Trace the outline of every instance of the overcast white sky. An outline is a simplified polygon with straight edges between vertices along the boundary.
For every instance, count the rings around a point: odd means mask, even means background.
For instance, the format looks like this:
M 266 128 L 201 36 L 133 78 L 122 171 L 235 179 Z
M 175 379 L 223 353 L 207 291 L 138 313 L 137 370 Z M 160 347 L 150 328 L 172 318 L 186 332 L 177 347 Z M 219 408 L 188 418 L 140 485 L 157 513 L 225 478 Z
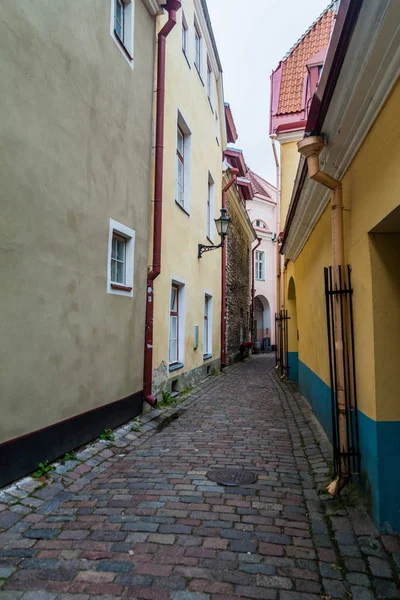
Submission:
M 207 0 L 215 36 L 223 69 L 225 100 L 230 103 L 239 136 L 236 147 L 243 149 L 246 162 L 249 167 L 275 185 L 275 167 L 269 134 L 270 74 L 286 53 L 329 3 L 329 0 Z

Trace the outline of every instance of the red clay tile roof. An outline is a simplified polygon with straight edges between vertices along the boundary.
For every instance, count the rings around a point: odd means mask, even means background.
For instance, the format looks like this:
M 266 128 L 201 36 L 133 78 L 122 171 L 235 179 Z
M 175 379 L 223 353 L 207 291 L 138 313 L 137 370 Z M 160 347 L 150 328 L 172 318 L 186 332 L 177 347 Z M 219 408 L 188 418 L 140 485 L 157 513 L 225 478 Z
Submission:
M 227 131 L 227 139 L 228 143 L 234 143 L 238 140 L 238 135 L 233 116 L 229 103 L 224 102 L 225 110 L 225 115 Z
M 270 193 L 277 189 L 256 173 L 249 169 L 246 175 L 247 179 L 249 179 L 253 188 L 255 196 L 256 195 L 262 196 L 272 202 L 274 202 L 277 200 Z
M 300 111 L 304 108 L 303 103 L 304 77 L 307 70 L 307 61 L 328 45 L 333 27 L 336 13 L 336 2 L 332 2 L 318 19 L 313 24 L 285 57 L 282 63 L 282 75 L 277 114 L 286 114 Z

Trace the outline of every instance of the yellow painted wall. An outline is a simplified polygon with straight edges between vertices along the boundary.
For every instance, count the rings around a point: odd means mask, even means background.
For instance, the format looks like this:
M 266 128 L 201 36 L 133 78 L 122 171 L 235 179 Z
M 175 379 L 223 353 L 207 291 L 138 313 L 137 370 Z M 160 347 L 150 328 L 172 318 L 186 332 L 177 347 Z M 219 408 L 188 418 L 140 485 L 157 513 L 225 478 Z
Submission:
M 174 276 L 185 280 L 186 292 L 186 314 L 184 368 L 169 375 L 174 377 L 204 364 L 202 343 L 203 337 L 204 293 L 209 292 L 213 297 L 213 330 L 212 349 L 213 359 L 220 357 L 221 273 L 221 250 L 205 253 L 201 259 L 197 258 L 198 243 L 209 244 L 206 235 L 206 213 L 208 186 L 208 172 L 210 171 L 215 182 L 215 218 L 220 216 L 222 188 L 222 160 L 221 131 L 219 135 L 220 144 L 216 141 L 215 109 L 218 113 L 219 123 L 223 123 L 224 115 L 220 115 L 216 81 L 214 79 L 214 110 L 210 107 L 206 87 L 201 80 L 193 62 L 194 56 L 194 3 L 188 0 L 184 4 L 186 18 L 189 28 L 189 65 L 181 49 L 181 28 L 182 10 L 178 14 L 178 22 L 167 40 L 165 123 L 163 227 L 162 232 L 162 273 L 155 281 L 155 295 L 153 369 L 158 369 L 163 362 L 168 365 L 169 308 L 171 280 Z M 177 118 L 178 108 L 191 130 L 192 145 L 191 156 L 190 217 L 174 201 Z M 193 350 L 194 326 L 199 325 L 199 346 L 197 350 Z M 203 81 L 206 82 L 206 46 L 204 42 L 203 47 Z M 215 243 L 219 244 L 220 238 L 215 231 Z M 165 22 L 164 16 L 159 23 L 160 28 Z
M 397 379 L 394 374 L 399 372 L 399 336 L 391 334 L 399 327 L 400 286 L 396 276 L 399 269 L 400 248 L 398 238 L 371 240 L 370 231 L 400 204 L 400 126 L 398 115 L 400 104 L 400 85 L 397 84 L 343 178 L 343 198 L 346 209 L 345 216 L 345 246 L 346 262 L 352 266 L 356 368 L 359 410 L 374 420 L 400 420 L 400 404 L 398 400 Z M 293 269 L 296 287 L 298 325 L 300 334 L 299 345 L 299 359 L 329 386 L 329 370 L 327 348 L 323 267 L 331 264 L 331 236 L 330 207 L 328 206 L 322 215 L 294 265 Z M 282 164 L 282 188 L 284 176 Z M 388 259 L 391 254 L 393 263 Z
M 280 207 L 280 216 L 281 230 L 283 230 L 291 198 L 298 165 L 300 156 L 297 150 L 297 142 L 295 141 L 282 143 L 280 145 L 281 173 L 281 184 Z M 298 139 L 302 139 L 300 135 Z
M 285 271 L 285 286 L 286 308 L 290 319 L 288 325 L 288 352 L 298 352 L 298 332 L 297 309 L 297 299 L 295 277 L 295 263 L 289 262 Z

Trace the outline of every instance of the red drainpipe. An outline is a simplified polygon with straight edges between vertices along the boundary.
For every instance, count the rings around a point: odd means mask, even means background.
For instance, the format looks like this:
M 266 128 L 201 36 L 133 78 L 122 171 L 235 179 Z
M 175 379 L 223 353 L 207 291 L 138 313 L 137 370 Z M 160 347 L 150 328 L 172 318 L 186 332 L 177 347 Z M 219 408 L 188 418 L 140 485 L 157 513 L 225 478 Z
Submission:
M 225 243 L 222 249 L 222 283 L 221 306 L 221 367 L 224 368 L 226 367 L 226 293 L 226 268 L 227 264 L 226 253 L 227 249 Z M 234 182 L 236 181 L 239 170 L 235 168 L 231 168 L 230 170 L 232 177 L 225 186 L 222 191 L 222 207 L 226 209 L 226 196 L 227 192 Z
M 153 253 L 152 270 L 148 273 L 147 280 L 144 358 L 144 373 L 143 390 L 144 400 L 154 408 L 157 404 L 157 399 L 152 393 L 152 374 L 153 340 L 154 292 L 154 281 L 161 272 L 162 211 L 163 188 L 164 152 L 164 127 L 165 105 L 165 77 L 166 55 L 166 38 L 177 23 L 177 12 L 181 7 L 181 0 L 168 0 L 165 8 L 169 14 L 169 18 L 167 22 L 158 34 L 157 86 L 156 99 L 156 126 L 155 149 L 155 175 L 154 198 L 153 243 Z
M 255 272 L 254 263 L 255 251 L 260 245 L 262 240 L 261 238 L 257 238 L 257 244 L 253 247 L 252 252 L 252 291 L 251 296 L 252 300 L 251 309 L 251 340 L 249 341 L 253 342 L 253 328 L 254 324 L 255 302 Z

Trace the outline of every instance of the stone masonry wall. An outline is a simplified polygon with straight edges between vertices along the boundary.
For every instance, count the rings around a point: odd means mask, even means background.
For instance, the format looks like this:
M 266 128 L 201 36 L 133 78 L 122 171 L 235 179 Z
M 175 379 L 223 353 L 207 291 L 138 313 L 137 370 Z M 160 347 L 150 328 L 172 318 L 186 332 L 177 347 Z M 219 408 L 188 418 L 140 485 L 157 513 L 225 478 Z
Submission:
M 251 284 L 251 244 L 240 220 L 234 210 L 229 210 L 232 199 L 228 197 L 227 202 L 228 213 L 232 220 L 227 238 L 227 363 L 230 364 L 240 359 L 240 343 L 250 341 L 250 332 L 249 328 L 250 322 Z

